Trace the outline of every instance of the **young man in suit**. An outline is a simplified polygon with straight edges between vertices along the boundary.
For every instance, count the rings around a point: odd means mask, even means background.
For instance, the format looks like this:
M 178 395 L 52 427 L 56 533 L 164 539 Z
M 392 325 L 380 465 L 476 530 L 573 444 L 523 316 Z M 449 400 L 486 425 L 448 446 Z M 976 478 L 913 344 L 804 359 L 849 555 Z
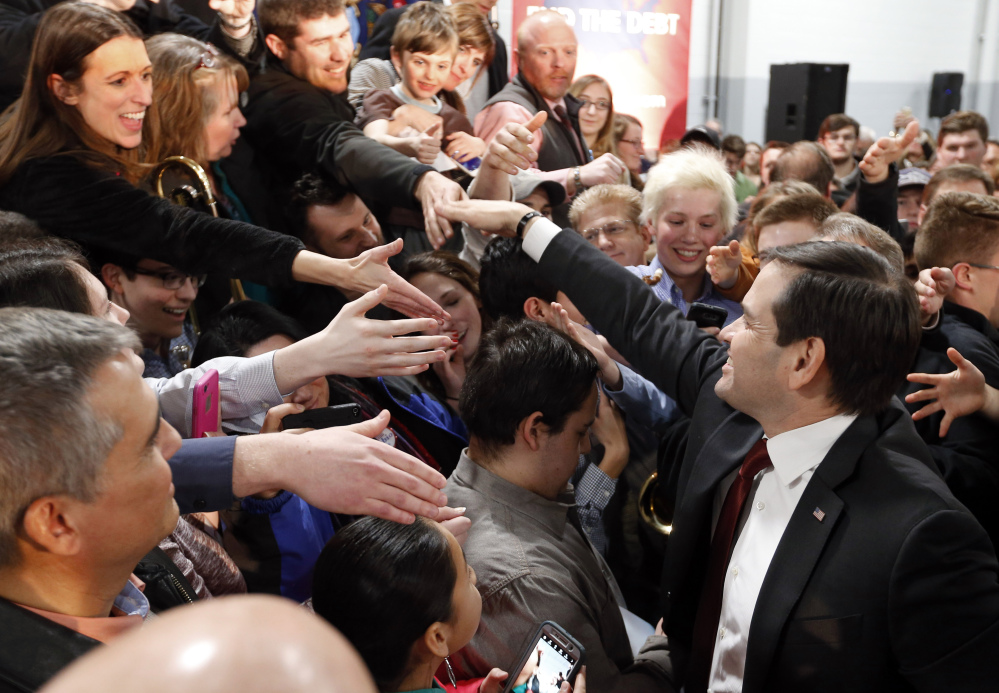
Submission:
M 670 304 L 659 302 L 643 284 L 576 235 L 509 203 L 463 203 L 438 206 L 444 215 L 491 231 L 524 235 L 524 250 L 636 369 L 673 398 L 691 420 L 677 492 L 676 511 L 664 569 L 664 631 L 669 640 L 676 691 L 833 691 L 990 690 L 999 676 L 999 564 L 984 529 L 946 487 L 904 409 L 893 398 L 920 343 L 918 304 L 910 285 L 882 258 L 854 244 L 816 242 L 775 249 L 744 301 L 745 316 L 721 331 L 721 342 L 701 332 Z

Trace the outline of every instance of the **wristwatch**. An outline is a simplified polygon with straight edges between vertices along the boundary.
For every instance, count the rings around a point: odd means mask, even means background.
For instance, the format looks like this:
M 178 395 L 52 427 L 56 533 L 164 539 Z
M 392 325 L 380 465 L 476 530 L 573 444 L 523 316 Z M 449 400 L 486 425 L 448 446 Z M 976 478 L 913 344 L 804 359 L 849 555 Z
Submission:
M 522 239 L 527 225 L 531 219 L 544 216 L 542 214 L 533 210 L 524 215 L 518 223 L 516 230 L 517 238 Z

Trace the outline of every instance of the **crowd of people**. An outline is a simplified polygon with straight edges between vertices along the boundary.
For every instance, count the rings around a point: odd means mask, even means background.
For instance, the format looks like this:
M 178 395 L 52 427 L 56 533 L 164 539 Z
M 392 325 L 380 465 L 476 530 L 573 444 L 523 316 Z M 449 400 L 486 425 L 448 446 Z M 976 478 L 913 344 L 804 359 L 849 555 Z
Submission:
M 902 108 L 882 139 L 845 113 L 828 115 L 814 141 L 752 143 L 713 120 L 649 147 L 640 119 L 615 111 L 612 75 L 575 76 L 577 37 L 561 13 L 541 9 L 519 24 L 512 80 L 489 0 L 424 1 L 385 11 L 363 47 L 355 47 L 345 0 L 209 0 L 207 16 L 171 0 L 0 0 L 0 508 L 0 690 L 425 691 L 533 693 L 551 691 L 989 691 L 999 674 L 999 217 L 999 146 L 981 113 L 955 111 L 932 134 Z M 539 627 L 551 621 L 571 658 L 540 675 Z

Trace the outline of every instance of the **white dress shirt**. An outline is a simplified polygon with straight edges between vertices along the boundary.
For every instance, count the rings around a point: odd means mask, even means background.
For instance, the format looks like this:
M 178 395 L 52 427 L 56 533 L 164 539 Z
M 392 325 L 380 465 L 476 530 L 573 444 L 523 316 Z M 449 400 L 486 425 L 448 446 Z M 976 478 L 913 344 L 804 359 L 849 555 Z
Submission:
M 757 475 L 740 518 L 741 527 L 725 577 L 720 618 L 708 685 L 709 693 L 736 693 L 742 690 L 749 631 L 757 599 L 770 564 L 793 512 L 816 468 L 843 433 L 857 417 L 841 414 L 776 436 L 768 440 L 767 449 L 773 465 Z M 717 522 L 725 497 L 739 470 L 735 470 L 719 487 L 714 498 L 713 523 Z

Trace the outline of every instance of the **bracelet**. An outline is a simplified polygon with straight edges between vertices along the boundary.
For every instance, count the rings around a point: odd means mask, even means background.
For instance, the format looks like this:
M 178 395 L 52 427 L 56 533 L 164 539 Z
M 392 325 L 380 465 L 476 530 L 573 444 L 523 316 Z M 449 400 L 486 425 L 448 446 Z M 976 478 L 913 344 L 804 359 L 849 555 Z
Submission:
M 523 240 L 525 229 L 530 220 L 536 218 L 544 216 L 536 211 L 532 210 L 525 214 L 518 223 L 516 230 L 516 237 Z
M 582 192 L 586 189 L 581 180 L 580 170 L 581 169 L 577 166 L 573 168 L 573 178 L 576 190 L 577 195 Z

